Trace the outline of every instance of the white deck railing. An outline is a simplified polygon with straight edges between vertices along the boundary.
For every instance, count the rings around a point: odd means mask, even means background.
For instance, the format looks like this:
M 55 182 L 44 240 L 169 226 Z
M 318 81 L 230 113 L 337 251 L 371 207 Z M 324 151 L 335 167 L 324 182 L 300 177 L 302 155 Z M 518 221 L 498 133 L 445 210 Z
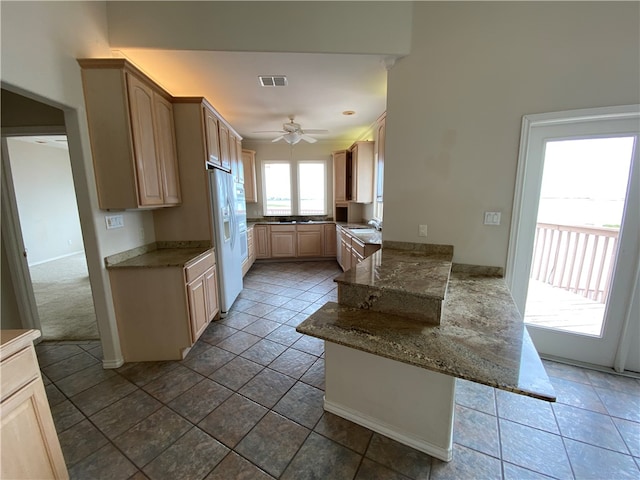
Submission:
M 537 223 L 533 258 L 530 278 L 567 290 L 598 302 L 605 303 L 611 279 L 617 247 L 618 229 L 583 227 L 564 225 Z

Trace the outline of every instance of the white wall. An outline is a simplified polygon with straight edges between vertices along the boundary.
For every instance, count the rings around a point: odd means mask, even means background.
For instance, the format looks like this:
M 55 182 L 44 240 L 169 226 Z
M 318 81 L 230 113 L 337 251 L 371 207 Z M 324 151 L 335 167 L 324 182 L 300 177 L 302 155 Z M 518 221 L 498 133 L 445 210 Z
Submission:
M 65 113 L 69 149 L 81 220 L 98 324 L 102 340 L 106 366 L 115 366 L 121 358 L 108 276 L 104 266 L 103 257 L 154 240 L 152 213 L 126 212 L 124 228 L 107 232 L 104 221 L 105 212 L 99 210 L 96 192 L 80 72 L 76 59 L 83 57 L 102 57 L 111 56 L 107 40 L 106 7 L 105 2 L 2 2 L 1 21 L 1 79 L 3 88 L 63 109 Z
M 175 1 L 155 2 L 152 8 L 145 2 L 116 2 L 108 2 L 109 38 L 113 48 L 124 47 L 159 48 L 168 49 L 266 52 L 271 51 L 319 53 L 350 53 L 403 55 L 410 52 L 412 2 L 387 1 L 363 2 L 358 1 L 322 2 L 261 1 L 247 2 L 228 1 L 190 2 L 185 8 L 185 2 Z
M 29 265 L 41 263 L 84 250 L 72 176 L 70 161 L 67 149 L 27 142 L 19 139 L 7 138 L 13 182 L 23 235 L 24 245 L 28 252 L 27 260 Z
M 611 105 L 639 103 L 640 99 L 640 5 L 636 2 L 495 2 L 417 2 L 414 6 L 411 54 L 399 60 L 389 73 L 388 82 L 383 236 L 385 240 L 454 244 L 454 260 L 463 263 L 505 267 L 522 115 L 526 114 Z M 502 226 L 492 227 L 482 225 L 483 211 L 502 211 Z M 418 237 L 418 224 L 428 224 L 429 235 L 425 240 Z

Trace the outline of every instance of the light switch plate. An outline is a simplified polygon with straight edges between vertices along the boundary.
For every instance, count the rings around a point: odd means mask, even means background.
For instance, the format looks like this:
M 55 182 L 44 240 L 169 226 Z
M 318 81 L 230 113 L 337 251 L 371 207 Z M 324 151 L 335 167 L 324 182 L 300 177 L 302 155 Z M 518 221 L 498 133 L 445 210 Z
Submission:
M 427 225 L 419 225 L 419 231 L 418 236 L 423 237 L 427 237 Z
M 121 228 L 124 226 L 124 222 L 123 215 L 107 215 L 105 216 L 106 228 L 108 229 L 112 229 Z
M 485 212 L 484 215 L 484 225 L 489 225 L 496 226 L 500 225 L 501 219 L 501 212 Z

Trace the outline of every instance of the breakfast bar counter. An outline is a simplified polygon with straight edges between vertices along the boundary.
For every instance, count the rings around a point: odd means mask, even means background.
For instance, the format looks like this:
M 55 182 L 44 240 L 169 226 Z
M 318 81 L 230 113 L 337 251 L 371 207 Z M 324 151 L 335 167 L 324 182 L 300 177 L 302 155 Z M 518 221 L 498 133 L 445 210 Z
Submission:
M 520 315 L 502 278 L 493 269 L 448 264 L 453 253 L 435 249 L 389 248 L 385 247 L 335 279 L 339 287 L 339 303 L 327 303 L 296 328 L 298 332 L 325 340 L 326 382 L 325 409 L 446 461 L 451 460 L 455 377 L 548 401 L 555 401 L 555 393 Z M 410 305 L 425 304 L 427 313 L 434 310 L 428 304 L 442 300 L 439 319 L 423 312 L 406 313 L 406 301 L 394 301 L 413 293 L 415 299 Z

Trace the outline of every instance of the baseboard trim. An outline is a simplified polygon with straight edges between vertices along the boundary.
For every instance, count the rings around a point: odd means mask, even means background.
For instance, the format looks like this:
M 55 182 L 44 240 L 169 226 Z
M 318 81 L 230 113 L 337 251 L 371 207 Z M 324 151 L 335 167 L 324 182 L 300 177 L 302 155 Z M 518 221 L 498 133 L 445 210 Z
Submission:
M 399 442 L 420 451 L 444 461 L 447 462 L 452 461 L 453 451 L 452 445 L 447 449 L 433 445 L 412 435 L 397 431 L 390 425 L 383 423 L 369 416 L 360 413 L 354 410 L 329 401 L 325 397 L 324 402 L 324 409 L 329 412 L 351 421 Z
M 120 367 L 125 364 L 123 358 L 117 358 L 119 359 L 107 360 L 103 360 L 102 364 L 104 369 L 115 369 Z
M 38 262 L 30 263 L 27 265 L 30 267 L 36 266 L 54 261 L 73 256 L 78 254 L 85 253 L 83 249 L 79 251 L 73 252 L 66 254 L 58 256 L 44 260 Z

